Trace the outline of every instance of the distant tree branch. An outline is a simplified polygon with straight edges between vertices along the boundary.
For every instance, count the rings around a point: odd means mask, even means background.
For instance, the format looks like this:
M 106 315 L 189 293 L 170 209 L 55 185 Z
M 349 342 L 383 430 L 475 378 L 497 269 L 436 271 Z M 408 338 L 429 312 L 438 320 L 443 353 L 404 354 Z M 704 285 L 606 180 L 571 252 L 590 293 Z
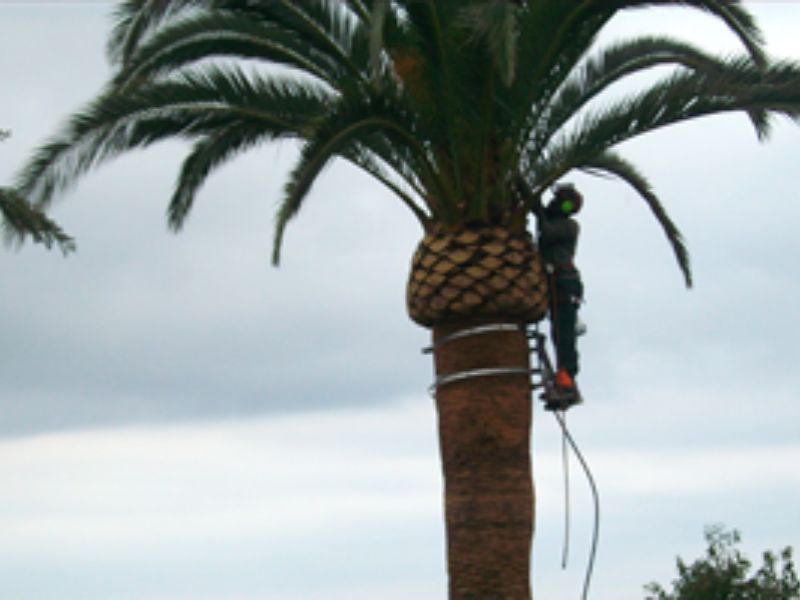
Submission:
M 668 591 L 655 582 L 646 585 L 647 600 L 796 600 L 800 599 L 800 584 L 793 561 L 792 547 L 787 547 L 778 554 L 768 551 L 763 553 L 764 564 L 753 575 L 749 574 L 752 564 L 738 549 L 741 538 L 737 530 L 727 531 L 719 524 L 706 529 L 705 536 L 708 547 L 705 556 L 688 564 L 678 557 L 677 562 L 678 578 L 672 581 L 672 591 Z

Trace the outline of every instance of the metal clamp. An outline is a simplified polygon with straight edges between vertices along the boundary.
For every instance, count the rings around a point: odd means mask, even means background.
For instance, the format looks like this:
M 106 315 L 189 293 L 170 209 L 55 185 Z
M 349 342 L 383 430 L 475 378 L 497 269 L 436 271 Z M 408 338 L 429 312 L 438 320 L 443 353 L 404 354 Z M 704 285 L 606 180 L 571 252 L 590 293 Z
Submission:
M 487 368 L 479 368 L 438 376 L 435 381 L 429 388 L 430 395 L 434 396 L 437 389 L 445 385 L 474 378 L 481 377 L 504 375 L 525 375 L 529 376 L 541 373 L 540 369 L 536 368 L 508 367 L 491 367 Z M 518 323 L 494 323 L 475 326 L 457 331 L 440 339 L 434 344 L 423 349 L 423 353 L 431 353 L 437 348 L 456 340 L 477 335 L 499 332 L 523 332 L 530 337 L 525 326 Z
M 439 340 L 434 344 L 423 349 L 422 353 L 432 353 L 435 349 L 452 341 L 475 335 L 497 332 L 524 331 L 525 328 L 519 324 L 513 323 L 496 323 L 494 324 L 480 325 L 457 331 Z
M 451 383 L 481 377 L 503 375 L 531 375 L 537 371 L 534 369 L 528 369 L 520 367 L 496 367 L 494 368 L 483 368 L 475 369 L 439 376 L 429 388 L 429 393 L 433 396 L 438 388 Z

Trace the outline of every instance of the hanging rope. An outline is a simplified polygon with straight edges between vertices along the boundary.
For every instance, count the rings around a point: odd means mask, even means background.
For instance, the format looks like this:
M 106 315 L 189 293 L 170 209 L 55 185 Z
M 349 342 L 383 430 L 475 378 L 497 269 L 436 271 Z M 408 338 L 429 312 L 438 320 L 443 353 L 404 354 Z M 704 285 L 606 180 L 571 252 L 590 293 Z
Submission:
M 548 403 L 547 409 L 552 412 L 562 431 L 562 458 L 564 477 L 565 519 L 565 530 L 562 557 L 562 568 L 566 568 L 569 554 L 570 524 L 571 520 L 570 507 L 569 452 L 571 448 L 581 465 L 591 489 L 594 506 L 594 522 L 591 546 L 581 599 L 587 600 L 591 583 L 599 538 L 600 518 L 600 507 L 599 494 L 590 468 L 566 424 L 566 409 L 573 404 L 560 407 Z M 533 390 L 540 387 L 545 389 L 544 397 L 554 389 L 552 364 L 545 348 L 545 336 L 538 331 L 538 324 L 534 330 L 526 332 L 529 340 L 535 340 L 535 348 L 530 349 L 538 358 L 538 365 L 531 369 L 519 368 L 487 368 L 470 370 L 438 377 L 428 391 L 434 396 L 437 388 L 453 382 L 471 378 L 503 374 L 529 374 L 540 379 L 531 381 Z M 511 331 L 520 329 L 520 325 L 508 323 L 500 323 L 474 327 L 456 332 L 439 341 L 434 345 L 423 349 L 424 354 L 433 352 L 436 347 L 456 339 L 498 331 Z
M 589 592 L 597 550 L 599 537 L 600 517 L 600 504 L 598 490 L 591 471 L 584 457 L 568 429 L 566 422 L 566 416 L 564 412 L 552 411 L 562 431 L 564 441 L 569 444 L 580 463 L 585 473 L 592 492 L 594 507 L 594 523 L 592 541 L 582 595 L 582 600 L 587 600 Z M 569 514 L 569 496 L 567 487 L 567 530 L 568 532 Z M 565 461 L 565 474 L 568 474 Z M 564 556 L 566 556 L 566 542 L 565 545 L 565 552 Z
M 565 519 L 564 526 L 564 535 L 562 555 L 562 569 L 566 569 L 568 562 L 570 534 L 570 495 L 568 442 L 566 436 L 562 433 L 562 461 L 564 485 L 564 503 L 565 507 L 564 514 Z
M 594 523 L 592 541 L 582 595 L 582 600 L 587 600 L 591 583 L 599 538 L 600 516 L 600 504 L 598 490 L 589 466 L 568 428 L 566 422 L 566 411 L 570 405 L 560 408 L 547 399 L 552 396 L 554 388 L 554 370 L 545 346 L 546 338 L 544 334 L 540 333 L 537 325 L 528 334 L 529 340 L 533 341 L 531 352 L 537 359 L 537 365 L 531 370 L 539 378 L 532 381 L 532 389 L 541 388 L 545 389 L 542 395 L 547 410 L 552 412 L 562 431 L 562 460 L 564 476 L 565 528 L 562 555 L 562 568 L 566 568 L 569 555 L 569 544 L 571 523 L 569 467 L 569 449 L 571 448 L 581 465 L 590 486 L 594 505 Z

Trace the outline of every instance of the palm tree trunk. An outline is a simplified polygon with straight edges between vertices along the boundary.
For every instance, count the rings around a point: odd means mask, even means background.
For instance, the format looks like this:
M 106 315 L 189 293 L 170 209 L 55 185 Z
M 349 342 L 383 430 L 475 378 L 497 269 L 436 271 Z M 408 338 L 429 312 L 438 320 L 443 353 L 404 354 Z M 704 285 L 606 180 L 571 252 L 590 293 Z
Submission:
M 450 600 L 530 600 L 530 559 L 533 529 L 534 496 L 530 455 L 531 403 L 529 375 L 513 374 L 484 376 L 446 384 L 437 389 L 436 400 L 439 422 L 440 449 L 445 483 L 445 506 Z M 437 345 L 445 336 L 478 323 L 472 321 L 433 326 L 437 377 L 472 369 L 499 367 L 529 368 L 530 359 L 525 331 L 499 331 L 461 338 Z

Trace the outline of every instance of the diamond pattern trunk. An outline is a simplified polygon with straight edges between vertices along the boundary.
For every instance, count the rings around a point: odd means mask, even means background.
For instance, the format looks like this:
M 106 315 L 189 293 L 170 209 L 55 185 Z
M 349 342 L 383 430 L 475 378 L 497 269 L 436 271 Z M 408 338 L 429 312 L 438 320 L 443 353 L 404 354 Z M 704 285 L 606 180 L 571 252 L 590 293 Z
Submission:
M 493 317 L 520 322 L 535 322 L 543 318 L 547 309 L 547 288 L 542 264 L 529 233 L 512 234 L 500 227 L 467 229 L 454 233 L 431 233 L 425 236 L 414 255 L 407 292 L 407 304 L 410 317 L 417 323 L 429 327 L 438 323 L 476 317 L 482 318 Z
M 530 557 L 533 530 L 534 496 L 530 456 L 531 406 L 530 377 L 517 373 L 472 377 L 443 385 L 436 392 L 441 457 L 445 483 L 445 510 L 450 600 L 530 600 Z M 426 235 L 414 256 L 408 288 L 408 310 L 413 320 L 433 329 L 436 376 L 490 368 L 528 369 L 530 364 L 527 340 L 523 330 L 495 331 L 447 340 L 452 334 L 475 326 L 501 322 L 522 324 L 543 318 L 547 304 L 546 277 L 529 234 L 514 235 L 500 228 L 481 228 L 452 233 Z

